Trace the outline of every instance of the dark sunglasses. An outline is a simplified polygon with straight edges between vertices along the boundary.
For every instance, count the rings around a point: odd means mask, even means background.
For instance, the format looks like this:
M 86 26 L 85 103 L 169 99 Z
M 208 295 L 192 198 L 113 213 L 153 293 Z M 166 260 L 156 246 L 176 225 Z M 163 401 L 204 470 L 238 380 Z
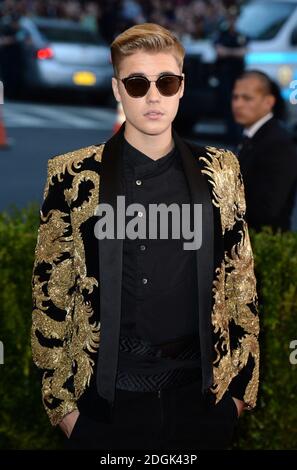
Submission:
M 178 91 L 181 85 L 183 78 L 183 76 L 176 75 L 172 74 L 165 74 L 160 76 L 157 80 L 149 80 L 146 76 L 137 75 L 120 79 L 123 83 L 128 94 L 132 97 L 136 98 L 140 97 L 144 97 L 147 93 L 149 89 L 152 82 L 155 82 L 157 88 L 161 95 L 166 96 L 171 96 L 175 95 Z

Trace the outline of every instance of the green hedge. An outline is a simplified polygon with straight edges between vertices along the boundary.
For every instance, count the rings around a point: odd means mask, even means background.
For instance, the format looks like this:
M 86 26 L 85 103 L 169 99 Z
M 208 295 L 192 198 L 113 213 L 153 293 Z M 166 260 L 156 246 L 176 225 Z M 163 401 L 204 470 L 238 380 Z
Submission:
M 233 448 L 248 449 L 297 449 L 297 366 L 289 363 L 290 342 L 297 339 L 296 315 L 297 307 L 297 233 L 292 233 L 273 235 L 268 230 L 258 234 L 252 234 L 252 241 L 255 258 L 260 298 L 261 341 L 261 384 L 257 409 L 252 412 L 245 412 L 239 422 Z M 5 364 L 0 366 L 0 449 L 49 449 L 62 448 L 62 434 L 51 427 L 42 406 L 40 392 L 40 378 L 37 370 L 32 363 L 29 338 L 31 321 L 31 277 L 38 222 L 38 206 L 32 206 L 24 210 L 11 213 L 0 213 L 0 339 L 4 344 Z
M 246 412 L 244 417 L 240 420 L 237 443 L 238 447 L 244 449 L 297 449 L 297 365 L 291 365 L 289 358 L 291 353 L 290 344 L 293 340 L 297 340 L 297 233 L 278 234 L 274 235 L 267 229 L 261 233 L 253 234 L 251 238 L 254 253 L 259 296 L 261 333 L 260 338 L 260 390 L 257 408 L 254 413 Z
M 11 215 L 0 212 L 0 339 L 4 345 L 4 365 L 0 365 L 0 449 L 48 449 L 60 447 L 61 435 L 50 426 L 41 402 L 40 387 L 40 376 L 37 369 L 32 362 L 30 346 L 30 332 L 32 307 L 31 294 L 31 282 L 34 252 L 37 233 L 39 210 L 37 206 L 32 206 L 25 210 L 21 211 L 14 210 Z

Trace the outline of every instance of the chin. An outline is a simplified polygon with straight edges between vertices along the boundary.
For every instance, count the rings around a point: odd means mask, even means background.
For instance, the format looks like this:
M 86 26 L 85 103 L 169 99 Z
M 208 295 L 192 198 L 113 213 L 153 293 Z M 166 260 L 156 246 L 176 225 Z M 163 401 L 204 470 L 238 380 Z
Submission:
M 139 130 L 146 134 L 151 135 L 157 135 L 161 134 L 167 130 L 170 126 L 171 125 L 170 123 L 165 125 L 164 123 L 157 122 L 155 123 L 150 123 L 148 126 L 147 124 L 141 127 L 141 129 L 139 126 Z
M 238 119 L 235 119 L 236 124 L 237 124 L 244 127 L 248 127 L 249 125 L 246 121 Z

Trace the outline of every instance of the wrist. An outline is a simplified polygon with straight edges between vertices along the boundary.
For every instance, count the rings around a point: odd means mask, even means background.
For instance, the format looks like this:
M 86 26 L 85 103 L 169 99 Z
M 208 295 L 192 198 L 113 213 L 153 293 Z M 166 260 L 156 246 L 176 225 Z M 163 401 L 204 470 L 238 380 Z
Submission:
M 237 408 L 238 414 L 238 416 L 239 418 L 245 408 L 246 406 L 245 402 L 237 398 L 232 396 L 232 398 L 234 401 Z
M 80 414 L 78 410 L 75 410 L 65 415 L 64 416 L 62 420 L 60 421 L 59 425 L 61 429 L 66 435 L 69 438 L 71 434 L 77 419 L 78 419 L 79 414 Z

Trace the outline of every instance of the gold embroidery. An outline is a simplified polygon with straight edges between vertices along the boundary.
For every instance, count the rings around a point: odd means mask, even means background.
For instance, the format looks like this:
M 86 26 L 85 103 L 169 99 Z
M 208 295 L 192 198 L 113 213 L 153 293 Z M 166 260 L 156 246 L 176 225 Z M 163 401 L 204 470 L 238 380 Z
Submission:
M 76 303 L 73 318 L 73 331 L 72 336 L 69 340 L 68 345 L 70 357 L 75 361 L 77 367 L 77 371 L 74 377 L 75 393 L 76 398 L 79 398 L 90 381 L 93 370 L 94 362 L 89 355 L 88 352 L 96 352 L 99 345 L 100 335 L 100 324 L 90 323 L 90 319 L 93 314 L 93 310 L 91 306 L 88 302 L 84 302 L 84 299 L 82 295 L 78 295 L 76 299 Z
M 46 385 L 46 381 L 44 381 L 42 389 L 43 389 L 43 402 L 44 406 L 47 411 L 48 415 L 53 426 L 57 425 L 61 420 L 64 416 L 72 412 L 73 411 L 78 410 L 77 406 L 76 401 L 71 399 L 71 398 L 64 399 L 59 405 L 52 409 L 48 407 L 48 403 L 52 403 L 51 402 L 50 400 L 46 400 L 46 393 L 45 389 Z
M 44 192 L 44 198 L 48 195 L 49 186 L 53 184 L 53 177 L 56 176 L 59 182 L 61 182 L 66 171 L 71 175 L 77 174 L 80 170 L 82 164 L 85 159 L 93 157 L 96 161 L 101 162 L 102 154 L 104 147 L 104 143 L 98 147 L 94 145 L 61 155 L 57 156 L 52 159 L 48 161 L 48 177 L 46 186 Z
M 63 357 L 64 352 L 62 347 L 56 347 L 50 348 L 43 346 L 38 342 L 34 344 L 35 348 L 35 355 L 36 363 L 38 363 L 38 367 L 43 369 L 47 369 L 60 368 L 60 364 L 62 363 Z
M 57 265 L 53 266 L 50 278 L 48 282 L 48 291 L 49 297 L 55 306 L 62 310 L 66 310 L 68 314 L 72 306 L 71 302 L 72 298 L 69 294 L 70 289 L 74 286 L 75 280 L 75 274 L 73 268 L 73 259 L 67 259 Z
M 253 257 L 246 223 L 243 221 L 243 230 L 239 232 L 241 236 L 240 242 L 232 247 L 230 257 L 226 252 L 221 267 L 216 269 L 217 277 L 214 283 L 214 297 L 215 301 L 212 316 L 215 333 L 219 333 L 219 339 L 215 346 L 217 356 L 213 366 L 214 380 L 212 390 L 216 395 L 216 403 L 220 400 L 228 388 L 231 381 L 246 365 L 250 356 L 254 359 L 255 364 L 251 379 L 246 387 L 244 399 L 251 407 L 255 406 L 259 377 L 259 347 L 257 337 L 259 330 L 259 319 L 250 309 L 249 305 L 253 304 L 257 311 L 256 279 L 255 281 Z M 243 329 L 245 333 L 239 340 L 239 346 L 231 351 L 229 335 L 229 325 L 231 320 Z
M 43 262 L 51 264 L 58 261 L 64 253 L 70 253 L 72 248 L 72 243 L 73 239 L 71 235 L 67 236 L 64 235 L 70 224 L 63 219 L 70 217 L 65 213 L 58 210 L 51 210 L 45 217 L 41 211 L 41 224 L 39 228 L 36 248 L 35 253 L 35 264 Z
M 257 336 L 259 332 L 259 320 L 257 314 L 257 299 L 253 257 L 249 238 L 248 229 L 243 217 L 246 209 L 243 183 L 240 173 L 239 163 L 231 151 L 207 147 L 207 157 L 198 157 L 205 164 L 201 172 L 207 175 L 212 188 L 213 197 L 212 204 L 219 209 L 223 235 L 226 230 L 231 230 L 239 220 L 243 229 L 237 233 L 241 236 L 240 241 L 232 247 L 230 253 L 226 252 L 220 267 L 216 269 L 216 277 L 213 283 L 213 292 L 214 304 L 212 314 L 212 322 L 217 339 L 214 347 L 216 355 L 213 365 L 214 380 L 212 390 L 216 395 L 216 403 L 221 399 L 231 382 L 247 364 L 250 357 L 254 359 L 254 365 L 251 379 L 247 385 L 245 392 L 244 399 L 251 407 L 255 406 L 259 377 L 259 348 Z M 242 337 L 238 339 L 237 346 L 231 349 L 230 340 L 230 329 L 233 323 L 243 329 Z M 255 315 L 251 310 L 252 305 Z
M 66 381 L 72 376 L 72 370 L 71 368 L 72 362 L 70 358 L 66 353 L 66 351 L 64 348 L 60 348 L 61 350 L 58 367 L 54 369 L 52 376 L 44 376 L 43 383 L 43 398 L 50 403 L 55 399 L 60 401 L 67 400 L 74 400 L 74 396 L 65 386 Z M 50 352 L 45 349 L 44 354 L 46 355 Z M 52 363 L 51 367 L 55 366 L 56 364 Z
M 38 367 L 48 370 L 44 373 L 42 389 L 44 405 L 53 425 L 57 424 L 65 414 L 76 409 L 76 401 L 83 392 L 93 372 L 94 362 L 89 355 L 98 349 L 100 334 L 100 322 L 89 321 L 94 312 L 89 302 L 85 301 L 82 292 L 85 288 L 90 293 L 98 284 L 96 279 L 87 276 L 84 245 L 81 233 L 81 225 L 93 216 L 99 199 L 99 175 L 94 171 L 80 171 L 84 159 L 93 156 L 95 160 L 100 162 L 104 145 L 98 147 L 94 146 L 55 158 L 50 163 L 47 184 L 46 195 L 55 175 L 61 183 L 65 171 L 74 176 L 71 188 L 65 190 L 65 199 L 69 205 L 77 200 L 80 185 L 88 181 L 93 182 L 93 187 L 79 207 L 74 207 L 66 213 L 54 208 L 45 217 L 41 212 L 41 223 L 38 236 L 33 279 L 33 296 L 36 308 L 33 313 L 31 337 L 33 358 Z M 40 333 L 48 342 L 51 338 L 62 341 L 62 345 L 49 347 L 40 343 L 36 332 Z M 55 316 L 60 315 L 59 319 L 49 317 L 50 302 L 60 310 L 55 311 Z M 68 390 L 67 381 L 73 377 L 75 392 Z M 48 278 L 48 281 L 41 280 L 36 269 L 41 269 Z M 77 373 L 72 374 L 74 365 Z M 44 268 L 41 263 L 46 263 Z
M 45 295 L 43 291 L 43 287 L 45 287 L 47 283 L 46 281 L 42 282 L 41 283 L 38 276 L 33 276 L 32 283 L 32 291 L 33 299 L 35 299 L 35 304 L 38 310 L 45 310 L 49 307 L 43 306 L 43 303 L 48 300 L 49 300 L 48 296 Z
M 230 354 L 230 350 L 228 347 L 228 352 L 220 358 L 219 366 L 213 368 L 214 380 L 213 385 L 211 389 L 216 396 L 216 404 L 220 401 L 227 389 L 232 379 L 236 374 L 234 368 L 233 370 Z
M 246 344 L 242 343 L 242 349 L 250 352 L 254 360 L 255 364 L 253 370 L 252 377 L 247 386 L 245 391 L 244 400 L 251 408 L 255 407 L 256 403 L 258 389 L 259 383 L 259 364 L 260 358 L 259 343 L 256 337 L 250 335 L 250 336 L 246 338 Z
M 74 207 L 71 216 L 71 223 L 75 242 L 74 247 L 74 251 L 75 269 L 79 275 L 78 283 L 80 290 L 87 289 L 90 294 L 92 292 L 94 287 L 98 287 L 98 283 L 96 279 L 87 277 L 87 270 L 85 260 L 85 253 L 84 246 L 80 230 L 81 225 L 88 219 L 94 216 L 95 210 L 98 204 L 99 198 L 99 175 L 92 171 L 82 171 L 73 178 L 73 183 L 71 188 L 65 191 L 65 197 L 69 204 L 77 200 L 80 185 L 86 181 L 91 181 L 93 184 L 93 189 L 91 189 L 88 199 L 83 202 L 79 207 Z
M 225 266 L 223 262 L 220 268 L 216 269 L 217 276 L 213 283 L 214 285 L 213 291 L 214 293 L 214 301 L 215 299 L 214 307 L 212 315 L 213 321 L 215 327 L 214 331 L 216 334 L 220 330 L 226 329 L 229 323 L 229 319 L 226 315 L 225 308 L 225 291 L 224 287 L 225 283 Z
M 212 201 L 214 205 L 220 209 L 222 230 L 224 235 L 225 230 L 230 230 L 234 225 L 237 220 L 241 218 L 245 212 L 245 205 L 244 190 L 241 178 L 239 178 L 240 170 L 238 160 L 231 151 L 221 149 L 217 149 L 213 147 L 206 147 L 208 157 L 199 157 L 205 164 L 205 168 L 201 171 L 209 177 L 209 181 L 213 188 L 214 199 Z
M 230 315 L 238 326 L 242 327 L 245 331 L 251 334 L 259 335 L 259 318 L 252 313 L 248 305 L 256 302 L 257 298 L 256 289 L 256 280 L 254 274 L 254 265 L 253 258 L 247 226 L 245 222 L 243 224 L 243 231 L 240 231 L 241 239 L 239 243 L 232 247 L 230 258 L 226 253 L 225 259 L 226 261 L 226 269 L 228 272 L 226 280 L 226 296 L 228 300 L 227 307 Z
M 71 213 L 71 223 L 75 242 L 74 245 L 74 256 L 75 270 L 79 275 L 77 284 L 81 294 L 77 294 L 73 318 L 73 334 L 69 344 L 69 349 L 70 355 L 76 363 L 77 367 L 77 371 L 74 377 L 75 389 L 76 398 L 82 394 L 92 375 L 94 362 L 87 353 L 90 352 L 95 352 L 99 345 L 100 331 L 100 324 L 90 324 L 89 320 L 93 313 L 93 309 L 89 303 L 85 303 L 81 292 L 85 289 L 90 293 L 93 291 L 94 287 L 98 287 L 98 281 L 94 278 L 87 277 L 87 269 L 85 261 L 85 252 L 83 240 L 81 235 L 80 228 L 84 222 L 93 216 L 99 200 L 99 175 L 91 171 L 82 171 L 73 178 L 72 187 L 65 191 L 65 197 L 70 205 L 77 200 L 80 185 L 88 181 L 93 182 L 93 188 L 89 190 L 88 199 L 83 201 L 79 207 L 74 207 Z
M 101 144 L 98 148 L 96 145 L 96 150 L 95 155 L 94 157 L 95 161 L 100 162 L 102 161 L 102 155 L 104 148 L 105 144 Z
M 46 315 L 42 310 L 38 309 L 33 309 L 32 319 L 34 327 L 34 331 L 38 331 L 46 338 L 64 339 L 67 334 L 67 328 L 68 326 L 66 322 L 59 322 Z M 35 362 L 39 364 L 42 359 L 42 355 L 43 353 L 43 349 L 39 349 L 39 343 L 35 343 L 36 338 L 34 334 L 34 343 L 36 347 L 33 348 L 33 352 L 35 355 Z

